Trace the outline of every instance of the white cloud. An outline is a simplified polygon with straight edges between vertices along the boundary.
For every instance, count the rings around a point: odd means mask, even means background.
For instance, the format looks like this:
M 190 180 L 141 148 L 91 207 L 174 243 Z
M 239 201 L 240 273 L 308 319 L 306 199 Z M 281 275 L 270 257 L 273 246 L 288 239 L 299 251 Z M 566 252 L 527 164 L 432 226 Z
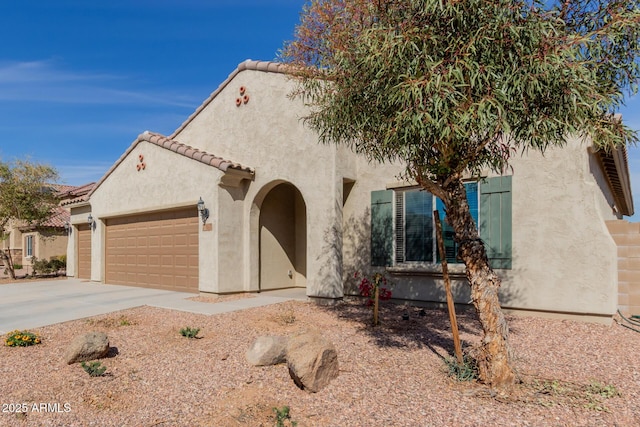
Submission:
M 73 165 L 55 165 L 56 168 L 59 174 L 61 183 L 69 185 L 81 185 L 92 182 L 96 182 L 102 178 L 102 177 L 112 165 L 112 163 L 101 162 L 97 163 L 88 163 L 84 162 L 80 165 L 77 164 Z
M 146 91 L 131 87 L 136 84 L 131 78 L 111 74 L 91 73 L 84 73 L 64 70 L 51 60 L 43 60 L 27 62 L 0 62 L 0 101 L 25 102 L 46 102 L 72 104 L 110 104 L 133 105 L 156 105 L 195 108 L 201 100 L 194 97 L 190 97 L 176 91 L 168 91 L 162 88 L 151 88 Z

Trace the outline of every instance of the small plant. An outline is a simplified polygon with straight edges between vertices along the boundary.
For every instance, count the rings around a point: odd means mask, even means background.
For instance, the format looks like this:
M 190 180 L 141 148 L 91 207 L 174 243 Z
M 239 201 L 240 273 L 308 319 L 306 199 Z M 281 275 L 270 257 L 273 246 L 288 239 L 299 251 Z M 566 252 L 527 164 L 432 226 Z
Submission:
M 85 372 L 86 372 L 92 377 L 98 377 L 103 376 L 107 368 L 102 363 L 98 361 L 87 363 L 81 361 L 81 365 Z
M 289 426 L 294 427 L 297 425 L 297 421 L 291 421 L 290 410 L 289 406 L 284 406 L 280 408 L 276 407 L 273 408 L 276 416 L 276 427 L 284 427 Z
M 358 286 L 360 292 L 362 296 L 367 297 L 367 305 L 373 306 L 373 325 L 376 326 L 379 324 L 378 315 L 379 300 L 387 300 L 391 298 L 391 292 L 390 288 L 391 284 L 383 274 L 379 273 L 374 273 L 371 277 L 361 276 L 359 272 L 355 272 L 354 277 L 356 280 L 360 279 L 360 282 Z
M 19 270 L 23 269 L 23 265 L 21 264 L 14 264 L 14 266 L 13 266 L 15 270 Z
M 586 387 L 585 394 L 588 402 L 584 405 L 588 410 L 589 409 L 601 412 L 609 412 L 608 407 L 603 402 L 602 400 L 620 396 L 621 394 L 614 385 L 606 385 L 597 381 L 593 381 Z
M 180 334 L 184 337 L 189 338 L 197 338 L 197 336 L 200 330 L 200 328 L 196 328 L 186 327 L 180 330 Z
M 33 256 L 32 261 L 33 275 L 47 275 L 56 274 L 58 271 L 66 268 L 66 256 L 53 256 L 49 260 L 39 259 Z
M 89 319 L 86 321 L 89 325 L 94 326 L 101 326 L 109 328 L 121 327 L 135 325 L 136 323 L 125 316 L 121 315 L 117 317 L 109 317 L 96 320 L 97 319 Z
M 543 406 L 548 407 L 557 405 L 579 407 L 601 412 L 609 412 L 604 400 L 622 395 L 614 385 L 607 385 L 593 380 L 589 385 L 578 384 L 559 380 L 542 380 L 544 381 L 533 380 L 532 386 L 536 396 L 547 396 L 545 397 L 538 397 L 537 403 Z
M 49 264 L 51 269 L 55 272 L 66 269 L 66 255 L 61 255 L 57 256 L 54 256 L 50 258 Z
M 591 395 L 595 395 L 606 399 L 615 397 L 620 396 L 620 393 L 614 385 L 606 385 L 601 383 L 597 381 L 592 381 L 587 387 L 586 392 Z
M 463 361 L 461 365 L 455 357 L 448 357 L 444 359 L 449 375 L 460 381 L 475 381 L 478 377 L 478 370 L 476 362 L 471 356 L 465 354 L 463 357 Z
M 388 300 L 392 298 L 391 284 L 383 274 L 379 273 L 375 273 L 369 277 L 362 275 L 358 272 L 354 273 L 354 278 L 359 281 L 358 288 L 361 295 L 368 298 L 367 305 L 373 305 L 375 302 L 375 293 L 377 287 L 378 289 L 380 300 Z
M 283 312 L 282 312 L 277 315 L 276 318 L 277 321 L 282 324 L 287 325 L 293 324 L 296 320 L 295 312 L 292 310 L 288 310 Z
M 6 345 L 12 347 L 19 346 L 24 347 L 42 343 L 41 342 L 41 338 L 36 334 L 26 330 L 23 331 L 15 330 L 9 333 L 8 332 L 5 342 Z

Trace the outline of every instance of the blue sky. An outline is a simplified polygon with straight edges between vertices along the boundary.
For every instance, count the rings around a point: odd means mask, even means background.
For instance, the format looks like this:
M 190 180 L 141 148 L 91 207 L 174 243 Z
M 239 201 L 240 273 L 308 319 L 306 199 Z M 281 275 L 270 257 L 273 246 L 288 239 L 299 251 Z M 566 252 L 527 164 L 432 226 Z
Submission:
M 78 0 L 60 0 L 53 2 L 27 0 L 22 2 L 2 2 L 0 8 L 3 24 L 0 29 L 0 111 L 0 156 L 2 160 L 24 159 L 51 164 L 59 171 L 63 183 L 77 185 L 98 180 L 141 132 L 149 130 L 167 135 L 173 132 L 244 59 L 274 60 L 284 41 L 292 38 L 304 0 L 117 0 L 97 2 Z M 640 211 L 640 148 L 631 148 L 629 158 L 636 211 Z M 640 97 L 631 98 L 622 112 L 625 120 L 633 129 L 640 129 Z M 640 212 L 631 219 L 640 221 Z

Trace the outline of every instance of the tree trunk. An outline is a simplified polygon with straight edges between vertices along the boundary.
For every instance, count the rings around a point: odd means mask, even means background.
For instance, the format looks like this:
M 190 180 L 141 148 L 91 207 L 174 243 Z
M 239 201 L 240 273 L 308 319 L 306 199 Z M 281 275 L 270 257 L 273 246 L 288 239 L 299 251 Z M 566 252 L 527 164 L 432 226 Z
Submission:
M 13 262 L 10 251 L 10 249 L 5 250 L 7 251 L 0 250 L 0 258 L 2 258 L 4 264 L 12 279 L 12 280 L 16 280 L 15 272 Z
M 443 187 L 449 200 L 444 200 L 447 220 L 454 230 L 456 240 L 459 244 L 459 255 L 462 259 L 466 267 L 466 273 L 471 289 L 471 295 L 484 333 L 481 345 L 474 356 L 478 364 L 480 380 L 493 387 L 501 387 L 508 386 L 514 383 L 516 378 L 511 362 L 511 353 L 508 341 L 508 326 L 499 302 L 498 293 L 501 284 L 501 280 L 490 267 L 485 247 L 480 238 L 468 205 L 464 185 L 461 180 L 457 179 Z

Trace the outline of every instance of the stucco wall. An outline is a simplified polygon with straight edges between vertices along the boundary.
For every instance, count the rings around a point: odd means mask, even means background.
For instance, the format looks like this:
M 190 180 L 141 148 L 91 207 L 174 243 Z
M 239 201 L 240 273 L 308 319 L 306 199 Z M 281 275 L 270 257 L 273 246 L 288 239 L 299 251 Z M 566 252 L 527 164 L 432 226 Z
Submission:
M 577 141 L 571 141 L 565 148 L 548 149 L 544 155 L 535 152 L 513 159 L 513 270 L 503 270 L 506 285 L 502 288 L 506 307 L 611 316 L 615 311 L 617 287 L 617 265 L 615 244 L 606 227 L 605 221 L 616 217 L 608 206 L 602 190 L 601 176 L 595 176 L 591 171 L 588 146 Z
M 112 217 L 191 206 L 195 209 L 200 196 L 211 211 L 210 223 L 217 224 L 216 211 L 213 205 L 216 201 L 218 188 L 217 183 L 222 172 L 212 167 L 144 141 L 138 144 L 120 164 L 102 183 L 91 197 L 91 213 L 96 222 L 92 240 L 92 269 L 91 280 L 104 281 L 104 254 L 105 220 Z M 200 230 L 200 280 L 207 280 L 200 285 L 206 289 L 217 289 L 217 283 L 213 282 L 217 278 L 215 257 L 214 232 Z M 137 166 L 140 160 L 142 154 L 145 165 L 145 170 L 138 170 Z
M 35 256 L 39 259 L 48 260 L 52 257 L 55 257 L 66 254 L 67 243 L 68 239 L 64 232 L 48 232 L 44 231 L 37 234 Z
M 616 218 L 610 207 L 608 189 L 601 173 L 594 171 L 587 145 L 572 140 L 566 148 L 549 150 L 543 155 L 532 152 L 525 156 L 513 158 L 512 229 L 513 261 L 512 270 L 497 270 L 504 281 L 501 290 L 501 301 L 504 307 L 521 310 L 572 313 L 594 320 L 610 316 L 615 312 L 617 289 L 617 271 L 616 248 L 604 222 Z M 344 206 L 344 277 L 347 293 L 357 293 L 352 275 L 356 271 L 370 271 L 370 192 L 395 186 L 392 177 L 402 170 L 399 166 L 387 165 L 372 166 L 360 159 L 357 180 Z M 444 301 L 444 289 L 440 276 L 427 269 L 419 269 L 407 274 L 386 272 L 395 283 L 394 298 L 430 301 Z M 457 302 L 469 303 L 470 297 L 463 266 L 449 265 L 453 273 L 453 293 Z
M 341 200 L 342 176 L 336 169 L 336 147 L 319 144 L 315 133 L 303 125 L 304 108 L 301 102 L 291 100 L 288 96 L 293 87 L 284 75 L 254 71 L 243 71 L 173 139 L 255 169 L 255 180 L 248 185 L 243 205 L 243 218 L 249 218 L 243 244 L 237 248 L 248 255 L 243 277 L 248 278 L 249 290 L 259 289 L 259 274 L 258 234 L 260 207 L 269 190 L 279 183 L 288 182 L 299 190 L 306 207 L 307 238 L 306 249 L 307 293 L 312 296 L 327 297 L 342 297 L 342 289 L 339 234 L 335 224 L 341 224 Z M 235 103 L 242 85 L 251 99 L 237 108 Z

